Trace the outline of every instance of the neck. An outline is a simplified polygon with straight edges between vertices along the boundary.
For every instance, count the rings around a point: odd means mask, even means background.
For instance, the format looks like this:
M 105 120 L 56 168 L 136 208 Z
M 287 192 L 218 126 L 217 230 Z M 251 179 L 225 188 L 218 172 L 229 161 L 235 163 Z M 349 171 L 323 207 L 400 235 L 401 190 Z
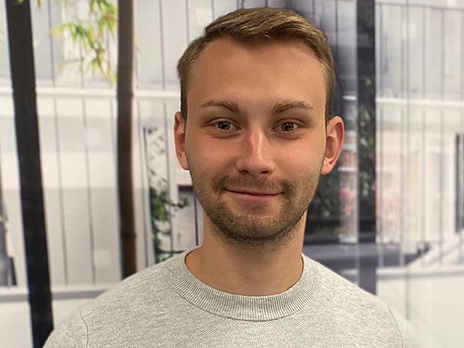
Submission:
M 214 288 L 228 293 L 252 296 L 261 296 L 277 294 L 283 292 L 293 286 L 299 279 L 303 271 L 302 249 L 304 230 L 305 215 L 298 224 L 290 240 L 278 247 L 246 247 L 228 242 L 214 233 L 210 222 L 205 217 L 204 239 L 203 244 L 188 255 L 186 259 L 186 264 L 192 274 L 202 282 Z

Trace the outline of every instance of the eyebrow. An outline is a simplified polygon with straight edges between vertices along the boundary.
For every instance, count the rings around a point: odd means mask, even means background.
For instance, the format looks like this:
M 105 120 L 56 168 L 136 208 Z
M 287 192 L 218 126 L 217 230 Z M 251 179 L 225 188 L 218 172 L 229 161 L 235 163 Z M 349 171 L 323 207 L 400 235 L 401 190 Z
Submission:
M 272 110 L 272 114 L 277 114 L 282 113 L 289 110 L 296 109 L 302 109 L 308 111 L 314 111 L 314 107 L 310 104 L 304 101 L 292 100 L 286 101 L 279 102 L 275 104 Z M 233 101 L 227 100 L 222 100 L 210 99 L 203 103 L 200 107 L 201 108 L 213 106 L 219 107 L 223 107 L 236 114 L 240 113 L 239 107 L 237 103 Z
M 271 113 L 275 114 L 282 113 L 289 110 L 296 109 L 302 109 L 308 111 L 314 111 L 314 107 L 310 104 L 306 102 L 302 101 L 285 101 L 277 103 L 273 108 Z
M 212 106 L 223 107 L 227 109 L 236 114 L 240 113 L 239 109 L 238 104 L 232 101 L 226 100 L 219 100 L 211 99 L 204 102 L 206 103 L 201 104 L 200 108 L 208 107 Z

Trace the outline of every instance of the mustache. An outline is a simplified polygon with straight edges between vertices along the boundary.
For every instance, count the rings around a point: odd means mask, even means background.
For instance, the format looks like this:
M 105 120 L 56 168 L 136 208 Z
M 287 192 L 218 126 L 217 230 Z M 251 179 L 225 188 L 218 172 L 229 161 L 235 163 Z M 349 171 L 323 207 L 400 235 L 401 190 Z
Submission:
M 275 194 L 288 192 L 292 191 L 294 185 L 287 181 L 283 180 L 266 180 L 258 179 L 254 177 L 247 175 L 241 175 L 243 176 L 229 177 L 222 177 L 214 181 L 212 186 L 215 191 L 219 192 L 225 189 L 231 191 L 255 191 L 260 192 L 266 194 Z

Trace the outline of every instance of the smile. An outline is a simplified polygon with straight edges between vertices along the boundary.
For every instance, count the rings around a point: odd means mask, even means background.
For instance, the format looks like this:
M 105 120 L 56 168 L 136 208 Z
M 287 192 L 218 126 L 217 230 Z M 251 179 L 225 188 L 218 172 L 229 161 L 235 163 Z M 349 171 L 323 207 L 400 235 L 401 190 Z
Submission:
M 230 193 L 235 199 L 249 203 L 265 203 L 270 201 L 275 198 L 280 194 L 278 193 L 275 194 L 271 193 L 265 193 L 253 191 L 236 191 L 226 190 L 226 192 Z

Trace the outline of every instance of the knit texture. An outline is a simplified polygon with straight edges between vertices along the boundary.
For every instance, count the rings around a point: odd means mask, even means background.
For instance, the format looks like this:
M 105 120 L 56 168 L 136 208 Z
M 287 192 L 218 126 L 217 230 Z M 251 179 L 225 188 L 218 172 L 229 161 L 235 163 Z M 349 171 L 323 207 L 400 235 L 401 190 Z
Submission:
M 408 323 L 376 298 L 304 255 L 304 270 L 298 282 L 284 293 L 268 296 L 245 296 L 226 293 L 208 286 L 193 276 L 185 265 L 186 252 L 140 272 L 124 281 L 74 313 L 52 333 L 45 345 L 46 348 L 96 347 L 100 348 L 135 347 L 312 347 L 388 348 L 415 347 L 411 329 Z

